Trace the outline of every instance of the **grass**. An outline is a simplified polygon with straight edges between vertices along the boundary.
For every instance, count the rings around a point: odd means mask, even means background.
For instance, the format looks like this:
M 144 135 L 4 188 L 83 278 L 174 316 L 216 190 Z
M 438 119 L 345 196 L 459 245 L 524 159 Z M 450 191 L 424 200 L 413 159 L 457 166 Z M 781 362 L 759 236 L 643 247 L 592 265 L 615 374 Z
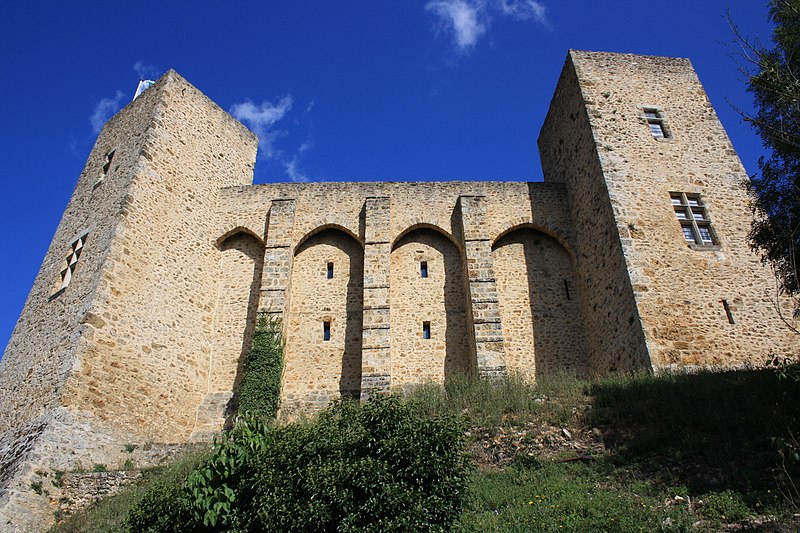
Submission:
M 791 531 L 800 529 L 796 516 L 800 497 L 784 489 L 800 477 L 798 465 L 788 462 L 784 469 L 770 439 L 800 435 L 800 382 L 779 379 L 769 369 L 730 372 L 625 376 L 585 383 L 562 375 L 533 385 L 512 375 L 505 383 L 493 384 L 466 376 L 452 376 L 445 386 L 429 384 L 415 388 L 405 396 L 422 414 L 451 413 L 463 418 L 468 429 L 469 448 L 479 466 L 470 482 L 470 501 L 456 528 L 465 531 L 718 531 L 736 525 L 747 530 Z M 68 521 L 58 531 L 120 531 L 121 518 L 156 477 L 180 480 L 198 459 L 191 459 L 149 476 L 145 483 Z M 501 446 L 504 455 L 481 453 L 495 445 Z M 569 428 L 571 436 L 564 436 L 561 428 Z
M 460 527 L 465 531 L 485 532 L 490 531 L 573 531 L 577 532 L 596 531 L 687 531 L 694 519 L 687 505 L 664 505 L 675 494 L 676 489 L 654 487 L 643 481 L 630 478 L 606 462 L 584 464 L 580 463 L 543 464 L 535 468 L 516 466 L 495 473 L 476 476 L 472 485 L 473 504 L 462 516 Z
M 430 415 L 445 412 L 464 416 L 470 426 L 505 427 L 533 421 L 545 422 L 555 426 L 564 426 L 575 420 L 578 414 L 582 411 L 588 384 L 565 375 L 559 376 L 533 384 L 512 373 L 505 382 L 497 383 L 477 379 L 469 374 L 457 374 L 450 377 L 444 386 L 430 383 L 414 387 L 406 396 L 409 401 L 414 402 L 419 410 Z

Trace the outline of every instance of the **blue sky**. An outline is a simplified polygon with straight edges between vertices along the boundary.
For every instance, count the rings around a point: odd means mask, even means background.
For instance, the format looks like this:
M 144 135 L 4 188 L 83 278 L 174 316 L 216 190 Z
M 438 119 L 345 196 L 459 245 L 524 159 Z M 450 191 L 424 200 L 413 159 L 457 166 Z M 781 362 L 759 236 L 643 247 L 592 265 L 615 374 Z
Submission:
M 139 77 L 154 78 L 172 67 L 225 109 L 231 111 L 262 137 L 255 181 L 472 180 L 542 180 L 535 142 L 567 52 L 569 48 L 690 57 L 749 173 L 755 172 L 762 145 L 730 105 L 748 109 L 751 103 L 730 54 L 732 36 L 723 15 L 728 7 L 743 33 L 769 40 L 766 2 L 750 0 L 594 1 L 562 0 L 429 0 L 161 2 L 46 2 L 6 0 L 0 13 L 0 112 L 4 131 L 0 145 L 0 219 L 5 251 L 0 286 L 4 296 L 0 311 L 0 345 L 5 346 L 63 211 L 102 123 L 132 98 Z

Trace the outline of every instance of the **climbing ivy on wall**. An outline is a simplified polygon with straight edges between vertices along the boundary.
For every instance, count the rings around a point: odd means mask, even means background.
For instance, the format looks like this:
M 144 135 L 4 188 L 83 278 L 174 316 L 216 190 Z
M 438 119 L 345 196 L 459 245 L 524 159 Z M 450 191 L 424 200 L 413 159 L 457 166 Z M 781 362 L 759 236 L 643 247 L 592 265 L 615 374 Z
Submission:
M 280 323 L 278 319 L 261 316 L 254 333 L 252 347 L 247 357 L 244 365 L 242 382 L 239 397 L 239 414 L 248 413 L 270 419 L 276 416 L 279 405 L 280 390 L 284 356 L 284 346 L 280 331 Z

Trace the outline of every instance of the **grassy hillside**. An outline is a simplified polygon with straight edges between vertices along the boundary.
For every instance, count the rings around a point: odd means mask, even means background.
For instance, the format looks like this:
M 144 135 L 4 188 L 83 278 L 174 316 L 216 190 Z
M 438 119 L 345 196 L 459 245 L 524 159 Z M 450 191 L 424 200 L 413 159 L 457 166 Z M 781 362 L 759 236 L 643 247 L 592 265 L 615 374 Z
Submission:
M 791 443 L 793 434 L 800 434 L 800 384 L 792 380 L 780 380 L 769 370 L 625 377 L 587 383 L 564 377 L 530 385 L 513 378 L 498 387 L 466 377 L 452 378 L 445 387 L 426 384 L 403 398 L 413 404 L 415 411 L 426 416 L 453 415 L 463 420 L 468 452 L 475 466 L 470 480 L 468 501 L 454 529 L 468 531 L 793 531 L 800 528 L 796 515 L 800 498 L 793 484 L 800 481 L 797 463 L 783 461 L 772 440 L 780 437 Z M 55 531 L 124 531 L 124 516 L 142 497 L 148 484 L 159 482 L 179 483 L 199 459 L 193 456 L 183 462 L 145 476 L 145 483 L 61 523 Z

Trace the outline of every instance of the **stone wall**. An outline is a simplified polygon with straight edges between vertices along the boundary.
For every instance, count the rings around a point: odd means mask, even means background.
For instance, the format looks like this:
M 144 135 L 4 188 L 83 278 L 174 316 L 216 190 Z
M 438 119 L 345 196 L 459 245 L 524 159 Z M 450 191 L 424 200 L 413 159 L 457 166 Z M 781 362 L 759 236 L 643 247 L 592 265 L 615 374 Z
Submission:
M 464 268 L 460 251 L 447 237 L 437 231 L 423 227 L 408 232 L 394 244 L 391 254 L 390 301 L 391 311 L 391 369 L 392 385 L 396 387 L 429 382 L 442 382 L 449 375 L 474 368 L 470 355 L 470 340 L 472 336 L 467 319 L 467 296 L 465 292 Z M 426 276 L 422 276 L 423 262 Z
M 538 140 L 545 181 L 563 183 L 567 191 L 569 209 L 576 228 L 575 256 L 578 291 L 584 313 L 589 372 L 593 375 L 647 369 L 650 364 L 648 352 L 639 314 L 633 294 L 618 228 L 609 198 L 609 192 L 600 162 L 585 102 L 571 56 L 568 56 Z
M 212 215 L 220 187 L 251 182 L 256 146 L 256 137 L 172 71 L 106 123 L 81 175 L 0 365 L 0 428 L 9 451 L 3 454 L 9 473 L 0 489 L 0 521 L 8 531 L 35 529 L 53 518 L 45 498 L 30 491 L 31 473 L 52 468 L 71 469 L 86 461 L 109 462 L 124 442 L 186 442 L 196 423 L 196 410 L 209 390 L 209 367 L 219 254 L 215 244 L 217 224 Z M 69 285 L 58 291 L 61 272 L 72 243 L 83 235 L 86 240 Z M 25 426 L 38 429 L 18 438 L 9 428 Z
M 552 237 L 530 228 L 520 228 L 505 235 L 495 243 L 494 250 L 503 331 L 508 369 L 529 379 L 562 373 L 585 376 L 589 370 L 584 331 L 584 325 L 573 260 L 565 248 Z
M 800 350 L 799 339 L 779 319 L 775 306 L 788 303 L 775 300 L 775 281 L 768 270 L 750 250 L 747 237 L 751 217 L 743 184 L 748 178 L 690 62 L 686 59 L 571 51 L 574 67 L 570 89 L 574 94 L 575 72 L 579 81 L 581 98 L 586 110 L 581 128 L 593 137 L 592 149 L 607 188 L 612 216 L 603 217 L 607 224 L 613 223 L 621 248 L 653 367 L 761 364 L 773 353 L 795 357 Z M 701 200 L 716 240 L 706 246 L 687 243 L 671 201 L 671 193 L 686 193 Z M 662 138 L 652 135 L 645 111 L 656 109 L 668 137 Z M 728 303 L 732 321 L 728 318 L 724 303 Z
M 281 401 L 283 417 L 290 418 L 298 411 L 310 412 L 323 408 L 331 400 L 341 396 L 358 398 L 360 394 L 361 374 L 361 347 L 363 304 L 363 246 L 355 238 L 338 229 L 325 229 L 304 240 L 296 249 L 292 269 L 291 296 L 286 328 L 285 365 Z

